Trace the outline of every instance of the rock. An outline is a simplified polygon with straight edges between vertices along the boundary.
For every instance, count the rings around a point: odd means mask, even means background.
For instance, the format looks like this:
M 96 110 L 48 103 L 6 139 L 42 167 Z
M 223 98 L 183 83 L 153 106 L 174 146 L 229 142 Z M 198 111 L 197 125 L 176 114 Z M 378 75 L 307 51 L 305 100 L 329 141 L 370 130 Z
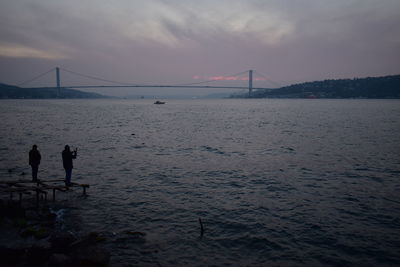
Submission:
M 47 267 L 67 267 L 72 266 L 72 261 L 70 257 L 64 254 L 60 254 L 56 253 L 50 256 Z
M 36 210 L 28 209 L 26 209 L 25 214 L 27 219 L 36 219 L 37 221 L 38 215 L 38 214 Z
M 51 254 L 51 247 L 49 243 L 47 242 L 41 242 L 34 245 L 26 251 L 26 261 L 31 264 L 43 264 L 48 261 L 49 258 Z
M 24 228 L 28 227 L 28 221 L 26 219 L 22 218 L 16 218 L 12 220 L 13 226 L 17 227 L 18 228 Z
M 103 235 L 97 232 L 91 232 L 89 233 L 87 238 L 95 242 L 99 242 L 107 240 L 105 239 L 107 238 Z
M 31 236 L 35 237 L 37 239 L 41 239 L 45 238 L 49 236 L 49 231 L 43 228 L 32 227 L 28 227 L 28 228 L 24 230 L 21 234 L 21 237 L 25 238 Z
M 25 252 L 25 249 L 21 248 L 14 248 L 0 246 L 0 256 L 2 267 L 4 263 L 4 266 L 12 265 L 11 266 L 16 264 L 21 261 L 21 260 L 24 256 Z
M 76 251 L 75 260 L 80 266 L 84 266 L 87 267 L 91 266 L 95 267 L 102 266 L 109 266 L 110 256 L 109 252 L 102 248 L 101 248 L 94 245 L 93 246 L 85 247 L 81 248 L 80 250 Z
M 80 249 L 85 247 L 94 245 L 97 242 L 95 238 L 89 235 L 78 239 L 72 243 L 71 242 L 70 248 L 73 250 L 80 250 Z
M 24 218 L 25 216 L 25 209 L 21 206 L 19 202 L 14 201 L 10 201 L 7 203 L 1 203 L 0 208 L 0 214 L 2 217 L 17 218 Z
M 55 234 L 54 234 L 50 237 L 50 241 L 53 251 L 57 253 L 64 253 L 69 250 L 72 244 L 77 241 L 77 239 L 72 233 L 68 232 L 60 232 Z

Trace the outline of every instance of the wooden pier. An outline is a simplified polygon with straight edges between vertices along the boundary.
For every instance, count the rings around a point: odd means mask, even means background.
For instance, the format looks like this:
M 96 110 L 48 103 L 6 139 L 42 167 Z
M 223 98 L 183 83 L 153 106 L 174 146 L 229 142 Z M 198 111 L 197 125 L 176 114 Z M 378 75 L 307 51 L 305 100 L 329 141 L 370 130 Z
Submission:
M 18 194 L 20 203 L 22 201 L 23 195 L 29 195 L 36 194 L 36 199 L 37 205 L 41 199 L 47 200 L 48 191 L 52 191 L 52 200 L 55 201 L 56 199 L 56 191 L 63 192 L 67 192 L 71 188 L 76 187 L 80 187 L 83 189 L 82 194 L 86 196 L 87 194 L 87 190 L 91 185 L 87 184 L 72 183 L 66 187 L 65 180 L 61 179 L 54 180 L 40 180 L 36 181 L 28 180 L 18 180 L 0 181 L 0 192 L 10 193 L 10 199 L 13 199 L 13 194 Z

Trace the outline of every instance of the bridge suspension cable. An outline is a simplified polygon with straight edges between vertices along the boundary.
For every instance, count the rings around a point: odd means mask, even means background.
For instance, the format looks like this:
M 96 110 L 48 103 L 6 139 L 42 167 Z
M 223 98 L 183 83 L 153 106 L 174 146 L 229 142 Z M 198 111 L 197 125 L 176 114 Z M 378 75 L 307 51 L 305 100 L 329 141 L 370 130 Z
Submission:
M 196 82 L 181 83 L 166 85 L 150 85 L 152 84 L 147 85 L 142 83 L 130 83 L 122 82 L 106 79 L 101 78 L 94 76 L 80 73 L 70 70 L 63 68 L 53 68 L 45 72 L 19 84 L 19 86 L 23 85 L 38 79 L 47 74 L 55 70 L 59 69 L 71 74 L 90 79 L 115 84 L 122 86 L 131 87 L 129 86 L 138 87 L 183 87 L 188 86 L 188 87 L 200 85 L 222 80 L 224 80 L 219 77 L 237 77 L 244 74 L 249 72 L 248 70 L 240 72 L 235 74 L 229 75 L 225 75 L 214 78 L 208 80 Z M 257 71 L 253 71 L 258 75 L 264 78 L 269 82 L 273 84 L 278 87 L 282 87 L 280 84 L 273 81 L 269 78 L 262 74 Z M 82 88 L 87 87 L 95 87 L 93 86 L 67 86 L 70 87 L 78 87 Z M 225 88 L 231 88 L 228 86 L 222 86 Z M 97 86 L 105 87 L 101 85 Z M 209 87 L 208 85 L 203 87 Z M 243 87 L 244 90 L 247 87 Z M 249 80 L 251 79 L 249 75 Z M 239 88 L 238 86 L 234 88 Z M 250 89 L 250 84 L 249 87 Z
M 68 70 L 64 68 L 59 68 L 62 70 L 71 74 L 72 74 L 87 78 L 101 81 L 111 83 L 122 85 L 126 85 L 128 86 L 133 85 L 137 85 L 140 83 L 127 83 L 115 81 L 101 78 L 89 75 L 79 73 L 69 70 Z
M 35 77 L 25 81 L 17 85 L 17 86 L 21 86 L 28 83 L 38 79 L 47 74 L 55 70 L 57 68 L 53 68 L 37 76 L 35 76 Z
M 220 80 L 218 79 L 213 79 L 205 81 L 191 83 L 177 84 L 170 85 L 173 86 L 185 86 L 196 85 L 201 84 L 208 83 Z M 239 73 L 230 75 L 223 75 L 226 76 L 238 76 L 248 72 L 247 70 L 245 71 L 243 71 Z
M 259 72 L 255 70 L 253 71 L 258 75 L 262 77 L 272 84 L 278 87 L 278 88 L 282 87 L 282 85 L 278 83 L 273 81 L 265 75 L 264 75 Z

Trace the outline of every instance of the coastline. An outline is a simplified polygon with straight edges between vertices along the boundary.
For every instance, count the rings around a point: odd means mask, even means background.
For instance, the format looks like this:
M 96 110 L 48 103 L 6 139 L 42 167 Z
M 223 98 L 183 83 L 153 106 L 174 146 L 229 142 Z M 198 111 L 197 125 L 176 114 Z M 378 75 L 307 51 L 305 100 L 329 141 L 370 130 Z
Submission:
M 64 208 L 43 203 L 38 207 L 30 202 L 26 201 L 22 202 L 11 200 L 5 200 L 3 197 L 0 201 L 0 256 L 2 260 L 1 266 L 58 266 L 109 266 L 110 260 L 110 254 L 101 243 L 107 239 L 100 234 L 95 232 L 83 233 L 76 233 L 64 227 L 64 225 L 61 219 Z

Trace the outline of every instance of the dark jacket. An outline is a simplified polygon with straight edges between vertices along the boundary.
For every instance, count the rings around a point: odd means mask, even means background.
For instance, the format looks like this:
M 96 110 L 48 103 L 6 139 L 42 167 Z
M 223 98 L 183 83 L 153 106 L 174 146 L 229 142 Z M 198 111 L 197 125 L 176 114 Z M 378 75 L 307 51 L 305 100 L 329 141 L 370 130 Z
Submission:
M 71 169 L 73 168 L 73 164 L 72 160 L 76 158 L 76 152 L 72 152 L 68 150 L 63 150 L 62 154 L 63 164 L 64 169 Z
M 40 164 L 41 158 L 40 152 L 37 150 L 32 150 L 34 149 L 30 150 L 29 155 L 29 165 L 34 166 L 38 166 Z

